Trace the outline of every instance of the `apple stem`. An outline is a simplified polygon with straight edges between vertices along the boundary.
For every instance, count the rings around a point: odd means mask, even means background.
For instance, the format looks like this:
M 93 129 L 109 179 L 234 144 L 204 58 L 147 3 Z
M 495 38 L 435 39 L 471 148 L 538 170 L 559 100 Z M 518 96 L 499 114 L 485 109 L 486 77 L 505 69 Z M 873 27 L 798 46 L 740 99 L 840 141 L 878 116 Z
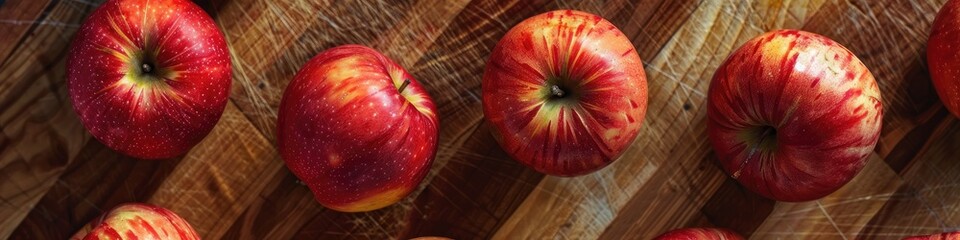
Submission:
M 410 80 L 408 79 L 404 79 L 404 82 L 399 86 L 398 91 L 400 93 L 402 93 L 405 89 L 410 83 Z
M 745 168 L 748 161 L 753 158 L 753 157 L 759 150 L 757 150 L 763 146 L 764 142 L 768 138 L 772 131 L 775 131 L 775 129 L 771 127 L 764 128 L 764 130 L 759 139 L 757 143 L 758 146 L 752 148 L 748 154 L 746 160 L 742 162 L 737 170 L 732 174 L 732 178 L 738 179 L 741 174 L 743 169 Z
M 153 69 L 152 70 L 152 66 L 148 63 L 144 63 L 141 65 L 141 69 L 143 73 L 151 73 Z
M 557 98 L 561 98 L 564 97 L 565 93 L 558 85 L 552 85 L 550 89 L 553 96 Z

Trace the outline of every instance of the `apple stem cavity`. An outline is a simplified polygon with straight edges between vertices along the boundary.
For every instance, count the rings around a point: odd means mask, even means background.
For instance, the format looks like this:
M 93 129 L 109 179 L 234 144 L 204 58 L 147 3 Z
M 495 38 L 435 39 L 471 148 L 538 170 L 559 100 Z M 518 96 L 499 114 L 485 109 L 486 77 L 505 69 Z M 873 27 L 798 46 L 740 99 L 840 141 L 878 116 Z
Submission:
M 398 91 L 399 93 L 403 93 L 403 92 L 408 85 L 410 84 L 410 80 L 408 79 L 404 79 L 404 82 L 399 86 Z
M 143 73 L 147 74 L 152 73 L 153 69 L 153 66 L 151 64 L 147 63 L 143 63 L 141 66 L 141 69 Z
M 768 153 L 776 149 L 776 129 L 771 126 L 764 126 L 755 145 L 753 146 L 747 146 L 751 149 L 745 161 L 742 162 L 736 171 L 732 174 L 732 178 L 738 179 L 746 165 L 753 157 L 757 152 L 762 152 L 760 153 L 766 152 Z M 774 142 L 770 142 L 772 137 Z
M 552 96 L 554 96 L 556 98 L 562 98 L 564 97 L 566 93 L 563 91 L 559 85 L 552 85 L 550 89 Z

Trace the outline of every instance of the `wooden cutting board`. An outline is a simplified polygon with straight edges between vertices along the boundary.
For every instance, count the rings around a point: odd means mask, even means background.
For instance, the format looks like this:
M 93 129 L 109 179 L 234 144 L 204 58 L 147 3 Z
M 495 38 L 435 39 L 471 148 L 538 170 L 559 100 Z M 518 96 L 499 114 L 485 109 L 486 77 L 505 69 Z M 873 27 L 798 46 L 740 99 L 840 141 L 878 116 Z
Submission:
M 218 0 L 198 2 L 216 19 L 227 39 L 233 56 L 234 78 L 231 100 L 219 124 L 203 142 L 181 158 L 159 161 L 134 160 L 107 149 L 84 130 L 71 107 L 65 86 L 65 55 L 70 41 L 81 22 L 102 0 L 0 0 L 0 230 L 0 238 L 31 239 L 64 239 L 103 211 L 123 202 L 142 201 L 168 207 L 188 220 L 205 239 L 362 238 L 405 238 L 433 235 L 464 239 L 507 238 L 612 239 L 647 239 L 673 228 L 700 226 L 724 226 L 756 239 L 838 239 L 861 238 L 896 239 L 904 236 L 960 229 L 960 123 L 939 101 L 931 85 L 924 60 L 926 39 L 932 21 L 943 0 L 690 1 L 686 0 L 532 1 L 409 0 L 405 1 L 314 1 Z M 866 168 L 849 185 L 821 200 L 799 203 L 777 203 L 748 192 L 721 171 L 706 139 L 705 95 L 714 70 L 733 49 L 758 34 L 778 28 L 798 28 L 829 36 L 854 51 L 874 73 L 882 90 L 885 112 L 881 139 Z M 599 172 L 575 178 L 548 177 L 526 168 L 509 158 L 494 141 L 482 119 L 480 88 L 482 69 L 491 49 L 509 28 L 525 18 L 553 9 L 581 9 L 607 18 L 632 39 L 644 62 L 649 79 L 650 102 L 642 133 L 623 158 Z M 441 117 L 440 149 L 431 171 L 419 190 L 398 204 L 374 212 L 346 214 L 324 209 L 284 166 L 276 150 L 275 121 L 281 93 L 299 67 L 319 51 L 348 42 L 375 47 L 404 66 L 431 91 Z

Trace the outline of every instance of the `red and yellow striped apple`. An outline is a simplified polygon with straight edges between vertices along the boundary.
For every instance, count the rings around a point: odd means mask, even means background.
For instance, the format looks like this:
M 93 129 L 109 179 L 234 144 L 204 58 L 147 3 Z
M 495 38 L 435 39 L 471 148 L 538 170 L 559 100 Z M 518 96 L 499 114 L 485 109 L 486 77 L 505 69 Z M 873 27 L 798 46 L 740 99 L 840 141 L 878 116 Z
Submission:
M 137 203 L 128 203 L 117 206 L 89 223 L 70 238 L 71 240 L 112 239 L 157 239 L 182 240 L 201 239 L 186 221 L 170 210 L 149 204 Z
M 111 0 L 104 3 L 87 18 L 76 35 L 70 48 L 67 66 L 68 91 L 74 108 L 84 126 L 97 139 L 110 148 L 127 155 L 147 159 L 166 158 L 182 155 L 204 138 L 218 121 L 226 105 L 231 82 L 231 65 L 226 43 L 214 22 L 200 7 L 187 0 Z
M 708 133 L 710 141 L 724 169 L 745 187 L 763 196 L 780 201 L 804 201 L 818 199 L 835 191 L 851 180 L 863 167 L 878 141 L 883 113 L 880 92 L 873 76 L 854 54 L 836 42 L 824 36 L 797 30 L 778 30 L 761 35 L 747 42 L 728 57 L 715 73 L 708 91 Z
M 682 229 L 676 229 L 663 234 L 655 238 L 655 240 L 739 240 L 744 239 L 743 237 L 729 229 L 717 228 L 686 228 Z
M 526 19 L 509 30 L 492 51 L 486 66 L 482 82 L 482 99 L 485 118 L 493 127 L 493 133 L 498 142 L 512 158 L 542 173 L 560 176 L 575 176 L 590 173 L 606 166 L 619 157 L 638 135 L 647 107 L 647 83 L 641 60 L 628 38 L 611 23 L 599 16 L 572 10 L 559 10 L 545 13 Z
M 347 212 L 357 212 L 375 210 L 399 201 L 417 187 L 428 171 L 437 150 L 438 120 L 434 103 L 425 89 L 406 70 L 375 50 L 357 45 L 345 45 L 326 50 L 308 61 L 296 75 L 285 91 L 279 108 L 277 133 L 279 150 L 289 169 L 311 189 L 317 201 L 331 209 Z
M 946 108 L 956 116 L 960 117 L 960 1 L 954 0 L 949 0 L 941 9 L 933 22 L 927 48 L 927 61 L 933 85 Z

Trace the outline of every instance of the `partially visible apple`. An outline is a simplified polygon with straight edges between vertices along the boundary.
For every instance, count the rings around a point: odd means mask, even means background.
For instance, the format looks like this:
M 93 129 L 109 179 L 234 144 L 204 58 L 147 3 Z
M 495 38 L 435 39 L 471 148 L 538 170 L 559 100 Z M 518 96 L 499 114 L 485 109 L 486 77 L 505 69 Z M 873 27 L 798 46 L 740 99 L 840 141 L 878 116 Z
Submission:
M 93 220 L 76 233 L 69 239 L 76 240 L 83 239 L 87 240 L 92 239 L 178 239 L 183 240 L 200 238 L 194 230 L 186 221 L 170 210 L 149 204 L 139 203 L 128 203 L 117 206 L 101 216 Z
M 851 180 L 864 166 L 868 157 L 873 151 L 879 137 L 883 112 L 880 92 L 873 76 L 854 54 L 836 42 L 824 36 L 797 30 L 778 30 L 761 35 L 747 42 L 731 54 L 715 73 L 708 92 L 708 133 L 712 146 L 724 169 L 745 187 L 763 196 L 780 201 L 806 201 L 821 198 L 835 191 Z
M 960 232 L 946 232 L 944 233 L 921 236 L 914 236 L 905 238 L 902 240 L 960 240 Z
M 111 0 L 104 3 L 88 17 L 77 33 L 70 47 L 67 66 L 67 85 L 72 104 L 84 127 L 97 139 L 110 148 L 127 155 L 147 159 L 168 158 L 184 154 L 204 138 L 218 121 L 226 105 L 231 83 L 231 65 L 226 43 L 213 20 L 198 6 L 187 0 Z
M 438 121 L 435 106 L 427 91 L 406 70 L 375 50 L 359 45 L 344 45 L 321 52 L 303 66 L 286 89 L 280 105 L 277 128 L 279 150 L 289 169 L 312 190 L 317 201 L 331 209 L 347 212 L 358 212 L 378 209 L 398 201 L 410 193 L 426 175 L 437 151 Z
M 663 234 L 655 238 L 657 240 L 739 240 L 744 239 L 743 237 L 729 229 L 717 228 L 686 228 L 682 229 L 676 229 Z
M 588 13 L 570 10 L 558 10 L 531 17 L 511 28 L 494 48 L 487 63 L 482 82 L 482 99 L 485 118 L 493 127 L 493 133 L 498 142 L 512 158 L 542 173 L 559 176 L 575 176 L 590 173 L 602 168 L 617 159 L 638 135 L 647 107 L 647 83 L 641 60 L 629 39 L 614 25 L 601 17 Z
M 927 60 L 930 73 L 934 87 L 946 108 L 956 116 L 960 117 L 960 1 L 956 0 L 949 0 L 941 9 L 933 22 L 927 48 Z

